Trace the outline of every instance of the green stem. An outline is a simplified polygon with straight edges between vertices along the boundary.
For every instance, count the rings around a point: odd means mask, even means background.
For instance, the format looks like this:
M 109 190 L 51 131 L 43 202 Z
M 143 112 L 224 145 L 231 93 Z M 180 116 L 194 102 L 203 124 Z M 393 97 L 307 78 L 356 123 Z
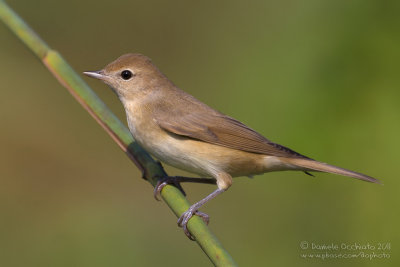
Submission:
M 2 0 L 0 0 L 0 18 L 8 27 L 45 65 L 49 70 L 72 95 L 90 114 L 103 128 L 130 158 L 143 173 L 143 177 L 149 181 L 154 187 L 157 182 L 158 178 L 166 174 L 161 166 L 151 158 L 151 156 L 134 141 L 129 131 L 125 126 L 107 107 L 101 100 L 72 68 L 61 56 L 59 53 L 51 49 L 8 5 Z M 188 228 L 201 248 L 210 259 L 215 266 L 236 266 L 236 264 L 229 254 L 200 218 L 195 216 L 188 222 Z M 189 208 L 190 204 L 180 191 L 173 186 L 165 186 L 161 193 L 161 196 L 174 213 L 178 217 Z

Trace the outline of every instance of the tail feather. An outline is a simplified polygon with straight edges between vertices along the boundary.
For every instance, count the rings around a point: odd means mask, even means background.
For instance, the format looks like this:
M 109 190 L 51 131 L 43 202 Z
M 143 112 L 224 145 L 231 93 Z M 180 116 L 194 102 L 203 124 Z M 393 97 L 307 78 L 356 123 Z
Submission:
M 294 165 L 303 169 L 304 167 L 304 171 L 317 171 L 331 173 L 356 178 L 364 181 L 382 184 L 379 180 L 369 176 L 342 168 L 324 163 L 309 159 L 290 158 L 286 158 L 282 160 L 292 165 Z

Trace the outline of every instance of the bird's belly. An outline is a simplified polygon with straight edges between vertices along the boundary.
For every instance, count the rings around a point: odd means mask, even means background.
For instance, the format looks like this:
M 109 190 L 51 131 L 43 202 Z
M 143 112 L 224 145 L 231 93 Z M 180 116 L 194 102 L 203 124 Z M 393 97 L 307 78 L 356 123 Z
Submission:
M 202 155 L 202 153 L 194 152 L 193 149 L 190 149 L 190 143 L 188 147 L 187 142 L 168 137 L 157 142 L 154 139 L 150 142 L 139 142 L 148 152 L 161 161 L 169 165 L 183 170 L 201 175 L 208 176 L 212 176 L 212 170 L 213 168 L 209 162 Z
M 248 176 L 265 172 L 264 168 L 263 155 L 245 152 L 224 147 L 175 135 L 166 134 L 162 136 L 159 135 L 145 138 L 137 137 L 137 141 L 151 154 L 163 162 L 177 168 L 204 176 L 209 176 L 214 177 L 222 172 L 228 173 L 232 176 Z

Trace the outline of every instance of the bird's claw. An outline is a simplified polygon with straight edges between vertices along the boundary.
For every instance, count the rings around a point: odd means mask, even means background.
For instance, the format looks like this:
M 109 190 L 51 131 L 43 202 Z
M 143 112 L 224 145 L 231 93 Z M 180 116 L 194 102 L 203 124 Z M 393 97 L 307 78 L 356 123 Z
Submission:
M 161 201 L 160 200 L 157 195 L 161 195 L 161 192 L 164 187 L 169 184 L 173 185 L 179 189 L 185 197 L 186 195 L 186 194 L 183 189 L 179 182 L 177 181 L 176 177 L 166 176 L 158 180 L 153 192 L 154 197 L 157 201 Z
M 187 227 L 187 224 L 191 218 L 195 215 L 196 215 L 202 218 L 202 219 L 208 226 L 209 220 L 209 216 L 206 214 L 197 210 L 194 210 L 190 208 L 188 210 L 181 215 L 177 222 L 178 226 L 183 228 L 184 232 L 189 239 L 193 241 L 196 239 L 192 236 Z

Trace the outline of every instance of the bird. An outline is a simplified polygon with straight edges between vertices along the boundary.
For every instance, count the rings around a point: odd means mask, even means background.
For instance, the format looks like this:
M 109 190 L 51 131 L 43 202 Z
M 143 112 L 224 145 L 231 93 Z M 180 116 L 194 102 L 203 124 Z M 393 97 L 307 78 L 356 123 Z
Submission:
M 241 122 L 210 107 L 193 96 L 180 89 L 159 70 L 149 57 L 137 53 L 130 53 L 121 56 L 98 71 L 85 71 L 85 75 L 100 80 L 109 86 L 121 101 L 126 113 L 128 127 L 135 141 L 156 158 L 162 162 L 172 166 L 198 175 L 203 178 L 172 176 L 161 177 L 155 188 L 155 196 L 168 184 L 174 184 L 180 186 L 180 182 L 194 182 L 216 184 L 217 188 L 204 198 L 194 204 L 178 218 L 178 225 L 183 228 L 184 232 L 190 239 L 195 240 L 187 228 L 188 221 L 195 215 L 200 216 L 207 224 L 209 220 L 208 214 L 198 211 L 204 204 L 227 190 L 233 183 L 232 177 L 249 176 L 278 171 L 302 171 L 310 175 L 311 171 L 331 173 L 351 177 L 373 183 L 380 183 L 379 180 L 367 175 L 342 168 L 315 160 L 301 154 L 285 146 L 273 142 Z

